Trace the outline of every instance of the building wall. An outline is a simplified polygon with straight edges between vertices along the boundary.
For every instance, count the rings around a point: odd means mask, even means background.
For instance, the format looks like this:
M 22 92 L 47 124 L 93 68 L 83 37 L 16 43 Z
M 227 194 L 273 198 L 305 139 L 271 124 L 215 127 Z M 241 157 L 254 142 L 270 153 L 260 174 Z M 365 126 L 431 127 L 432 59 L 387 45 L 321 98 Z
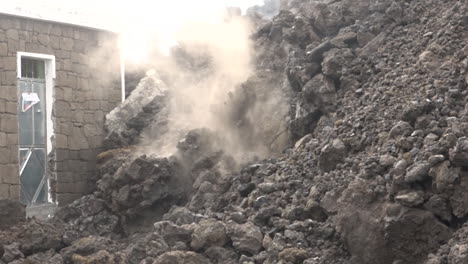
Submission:
M 55 135 L 52 141 L 53 146 L 52 157 L 49 167 L 54 196 L 61 205 L 67 204 L 92 190 L 96 172 L 95 159 L 101 148 L 104 135 L 103 127 L 105 115 L 121 101 L 121 92 L 119 82 L 119 58 L 117 36 L 113 33 L 63 24 L 0 14 L 0 198 L 19 199 L 18 123 L 17 112 L 18 106 L 17 83 L 17 51 L 54 55 L 56 59 L 56 76 L 53 95 L 54 100 L 52 116 Z

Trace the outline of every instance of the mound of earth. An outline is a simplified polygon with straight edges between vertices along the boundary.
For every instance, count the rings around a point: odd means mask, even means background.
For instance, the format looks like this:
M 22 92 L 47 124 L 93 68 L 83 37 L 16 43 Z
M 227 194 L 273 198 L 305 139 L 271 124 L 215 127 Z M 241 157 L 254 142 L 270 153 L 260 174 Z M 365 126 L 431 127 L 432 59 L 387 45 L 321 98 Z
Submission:
M 223 135 L 204 128 L 188 131 L 178 144 L 176 154 L 163 158 L 142 153 L 134 146 L 147 126 L 165 117 L 162 104 L 166 95 L 151 90 L 151 85 L 167 87 L 161 83 L 146 81 L 148 97 L 138 105 L 122 105 L 108 117 L 109 151 L 100 155 L 96 192 L 58 210 L 54 218 L 47 222 L 28 220 L 0 231 L 0 263 L 29 264 L 33 263 L 66 264 L 72 263 L 135 264 L 182 263 L 305 264 L 457 264 L 468 263 L 468 56 L 468 7 L 465 1 L 451 0 L 392 1 L 358 0 L 326 1 L 291 1 L 282 1 L 280 13 L 271 20 L 253 17 L 257 30 L 252 36 L 256 46 L 255 74 L 232 95 L 232 113 L 253 111 L 256 101 L 271 93 L 280 93 L 288 104 L 287 116 L 264 114 L 263 118 L 278 118 L 285 128 L 290 147 L 278 157 L 239 164 L 224 149 Z M 263 132 L 263 120 L 248 123 Z M 143 96 L 138 87 L 132 94 L 135 99 Z M 247 115 L 232 115 L 242 121 Z

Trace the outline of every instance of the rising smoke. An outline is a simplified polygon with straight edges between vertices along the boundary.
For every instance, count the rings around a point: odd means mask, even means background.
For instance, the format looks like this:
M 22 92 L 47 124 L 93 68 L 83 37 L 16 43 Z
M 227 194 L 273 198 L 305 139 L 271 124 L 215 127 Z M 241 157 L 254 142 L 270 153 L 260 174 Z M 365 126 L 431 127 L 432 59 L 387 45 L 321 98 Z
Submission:
M 148 63 L 161 77 L 169 88 L 169 94 L 167 130 L 161 135 L 161 129 L 153 127 L 145 131 L 143 143 L 149 153 L 165 156 L 175 153 L 178 142 L 192 129 L 207 128 L 222 139 L 222 151 L 238 160 L 245 160 L 246 153 L 261 158 L 269 156 L 282 149 L 285 145 L 284 137 L 279 137 L 286 129 L 282 122 L 287 108 L 278 89 L 274 89 L 274 85 L 260 89 L 256 85 L 266 85 L 257 81 L 253 58 L 253 44 L 250 36 L 253 30 L 247 18 L 240 16 L 240 11 L 223 9 L 220 13 L 211 16 L 210 20 L 193 20 L 182 23 L 172 36 L 172 42 L 177 44 L 171 47 L 170 52 L 161 49 L 161 41 L 156 34 L 152 41 L 154 49 Z

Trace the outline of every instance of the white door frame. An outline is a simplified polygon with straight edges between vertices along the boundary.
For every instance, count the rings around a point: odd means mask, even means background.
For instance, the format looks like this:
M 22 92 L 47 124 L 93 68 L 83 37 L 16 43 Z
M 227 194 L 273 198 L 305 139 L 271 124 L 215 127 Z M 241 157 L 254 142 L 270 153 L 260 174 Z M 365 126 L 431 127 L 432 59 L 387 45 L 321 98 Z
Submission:
M 19 81 L 22 77 L 21 66 L 22 58 L 28 58 L 40 60 L 44 61 L 45 65 L 45 84 L 46 92 L 45 90 L 46 102 L 46 147 L 47 151 L 46 156 L 47 161 L 47 155 L 49 155 L 53 148 L 52 145 L 52 136 L 54 135 L 54 131 L 52 115 L 52 108 L 54 100 L 54 81 L 56 77 L 56 63 L 55 56 L 53 55 L 35 53 L 23 52 L 17 52 L 17 78 Z M 49 191 L 48 198 L 49 202 L 52 202 L 51 196 Z M 50 186 L 48 188 L 50 191 Z M 44 172 L 47 173 L 47 171 Z
M 47 118 L 47 151 L 49 155 L 52 150 L 52 143 L 51 139 L 54 133 L 52 118 L 53 93 L 54 81 L 56 77 L 56 67 L 55 56 L 51 55 L 35 53 L 21 52 L 17 52 L 17 78 L 20 79 L 22 75 L 21 68 L 21 62 L 22 58 L 29 58 L 43 60 L 45 63 L 45 72 L 46 94 L 46 98 L 47 106 L 46 104 Z

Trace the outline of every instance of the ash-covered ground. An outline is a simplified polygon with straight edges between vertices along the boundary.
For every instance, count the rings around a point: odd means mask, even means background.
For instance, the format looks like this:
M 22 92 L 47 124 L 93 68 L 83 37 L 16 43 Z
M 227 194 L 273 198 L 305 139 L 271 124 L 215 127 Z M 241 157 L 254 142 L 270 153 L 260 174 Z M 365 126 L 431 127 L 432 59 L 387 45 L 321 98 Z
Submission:
M 468 259 L 468 9 L 466 1 L 451 0 L 385 1 L 374 0 L 298 1 L 284 1 L 278 15 L 269 20 L 254 15 L 250 17 L 257 28 L 251 37 L 255 44 L 254 72 L 247 81 L 239 85 L 215 111 L 223 129 L 204 127 L 174 130 L 171 126 L 171 77 L 154 72 L 144 78 L 126 101 L 108 116 L 106 145 L 107 151 L 99 155 L 100 172 L 95 177 L 96 192 L 60 209 L 50 221 L 29 220 L 18 222 L 20 209 L 16 203 L 0 201 L 0 263 L 29 264 L 167 264 L 179 263 L 308 264 L 467 264 Z M 182 49 L 175 53 L 181 63 L 197 72 L 195 76 L 203 78 L 204 70 L 212 67 L 206 57 L 190 54 Z M 169 156 L 148 149 L 161 148 L 174 138 L 178 140 Z

